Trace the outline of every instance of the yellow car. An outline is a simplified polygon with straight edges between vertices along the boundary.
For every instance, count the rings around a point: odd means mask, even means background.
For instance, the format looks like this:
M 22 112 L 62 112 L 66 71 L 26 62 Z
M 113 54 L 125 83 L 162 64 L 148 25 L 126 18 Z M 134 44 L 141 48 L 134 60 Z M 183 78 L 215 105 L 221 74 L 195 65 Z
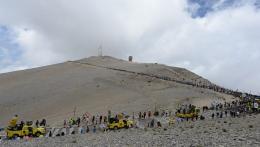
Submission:
M 188 113 L 190 114 L 177 113 L 176 116 L 180 118 L 190 118 L 198 116 L 198 113 Z
M 46 131 L 47 130 L 43 127 L 34 128 L 34 127 L 26 125 L 25 124 L 21 130 L 16 130 L 8 128 L 6 128 L 6 131 L 5 129 L 8 139 L 9 137 L 9 139 L 18 137 L 31 136 L 38 137 L 42 135 L 45 135 Z
M 120 120 L 112 119 L 108 125 L 108 128 L 113 130 L 113 129 L 117 130 L 118 129 L 125 128 L 129 128 L 133 126 L 133 121 L 129 120 L 121 119 Z

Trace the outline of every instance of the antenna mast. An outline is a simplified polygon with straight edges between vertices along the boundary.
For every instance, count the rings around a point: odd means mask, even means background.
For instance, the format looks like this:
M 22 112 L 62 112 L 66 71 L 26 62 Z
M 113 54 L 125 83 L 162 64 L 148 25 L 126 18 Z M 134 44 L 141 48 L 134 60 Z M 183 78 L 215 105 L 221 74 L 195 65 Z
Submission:
M 101 44 L 98 49 L 98 56 L 103 56 L 102 53 L 102 49 L 103 51 L 102 46 Z

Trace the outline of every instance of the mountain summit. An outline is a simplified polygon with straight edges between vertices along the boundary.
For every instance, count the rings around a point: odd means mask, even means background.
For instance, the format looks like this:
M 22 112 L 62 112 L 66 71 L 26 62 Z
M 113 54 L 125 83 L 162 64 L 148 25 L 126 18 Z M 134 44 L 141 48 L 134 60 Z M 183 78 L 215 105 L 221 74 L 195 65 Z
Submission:
M 91 57 L 75 61 L 70 61 L 58 64 L 20 71 L 2 74 L 0 76 L 0 126 L 5 126 L 9 118 L 16 114 L 27 120 L 34 120 L 42 118 L 46 118 L 48 122 L 52 124 L 59 123 L 64 119 L 73 116 L 74 113 L 80 115 L 86 112 L 95 113 L 106 114 L 108 110 L 120 112 L 137 112 L 143 110 L 156 109 L 154 108 L 174 109 L 180 104 L 187 101 L 195 104 L 201 106 L 209 103 L 216 99 L 221 100 L 230 100 L 232 96 L 216 92 L 209 89 L 195 87 L 194 84 L 208 85 L 215 85 L 207 80 L 183 68 L 172 67 L 155 63 L 140 63 L 130 62 L 106 56 L 100 57 Z

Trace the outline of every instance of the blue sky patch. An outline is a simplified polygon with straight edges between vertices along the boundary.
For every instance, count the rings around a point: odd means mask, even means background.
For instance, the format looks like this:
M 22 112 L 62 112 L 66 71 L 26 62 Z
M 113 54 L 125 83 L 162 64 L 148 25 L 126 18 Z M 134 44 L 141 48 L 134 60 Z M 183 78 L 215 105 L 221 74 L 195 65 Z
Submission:
M 3 68 L 8 66 L 14 62 L 20 59 L 21 55 L 22 55 L 22 51 L 20 47 L 17 43 L 14 42 L 15 37 L 16 37 L 14 33 L 11 28 L 10 28 L 6 26 L 0 25 L 0 68 Z
M 192 18 L 196 18 L 201 17 L 199 18 L 205 17 L 208 13 L 216 11 L 225 9 L 229 7 L 236 6 L 240 6 L 247 2 L 243 2 L 240 0 L 187 0 L 188 2 L 188 12 L 192 14 L 191 15 Z M 252 2 L 256 8 L 260 8 L 260 1 L 249 0 L 247 1 L 248 3 Z M 195 10 L 194 8 L 195 6 Z

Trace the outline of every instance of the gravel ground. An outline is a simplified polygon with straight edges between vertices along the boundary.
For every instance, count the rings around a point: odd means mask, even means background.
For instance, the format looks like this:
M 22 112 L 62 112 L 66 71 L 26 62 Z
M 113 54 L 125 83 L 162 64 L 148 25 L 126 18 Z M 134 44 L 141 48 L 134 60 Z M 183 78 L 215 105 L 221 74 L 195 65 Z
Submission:
M 104 133 L 99 132 L 97 133 L 91 133 L 79 135 L 70 135 L 61 137 L 43 138 L 37 138 L 29 140 L 6 141 L 2 141 L 0 144 L 1 147 L 38 147 L 36 146 L 43 147 L 74 147 L 81 146 L 79 147 L 90 146 L 119 146 L 117 147 L 126 146 L 178 146 L 192 146 L 196 147 L 207 146 L 215 146 L 220 147 L 225 146 L 229 147 L 231 146 L 256 147 L 260 147 L 260 115 L 252 115 L 239 118 L 233 118 L 211 119 L 196 121 L 182 122 L 171 127 L 157 128 L 153 129 L 149 128 L 143 129 L 138 129 L 134 128 L 126 130 L 124 128 L 123 130 L 111 131 Z

